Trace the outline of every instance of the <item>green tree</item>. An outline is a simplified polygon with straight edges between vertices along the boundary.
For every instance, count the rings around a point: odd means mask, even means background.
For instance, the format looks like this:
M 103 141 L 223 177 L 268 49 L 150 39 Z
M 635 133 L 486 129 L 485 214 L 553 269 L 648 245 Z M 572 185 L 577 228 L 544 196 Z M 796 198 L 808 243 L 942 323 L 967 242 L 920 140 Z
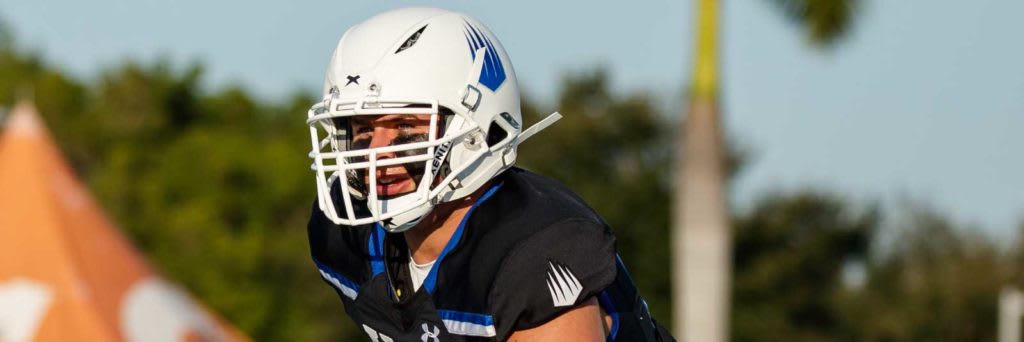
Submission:
M 854 264 L 864 264 L 873 237 L 879 226 L 879 212 L 873 209 L 857 211 L 836 196 L 814 191 L 804 191 L 792 194 L 774 194 L 760 199 L 750 213 L 734 218 L 735 234 L 733 254 L 734 278 L 732 297 L 735 304 L 732 313 L 732 338 L 742 341 L 770 340 L 801 341 L 821 341 L 841 339 L 845 335 L 842 308 L 845 289 L 842 279 L 844 268 Z
M 918 208 L 909 210 L 906 221 L 897 223 L 901 229 L 890 249 L 877 252 L 868 264 L 867 281 L 864 287 L 851 295 L 845 313 L 851 321 L 855 337 L 864 340 L 925 341 L 929 340 L 970 341 L 995 340 L 998 294 L 1006 279 L 999 251 L 992 242 L 966 227 L 957 226 L 937 212 Z
M 771 0 L 782 12 L 786 17 L 803 29 L 810 44 L 817 47 L 830 47 L 844 37 L 851 28 L 854 22 L 854 17 L 860 5 L 861 0 Z
M 307 131 L 301 120 L 313 97 L 302 93 L 280 103 L 255 102 L 242 87 L 230 87 L 213 93 L 202 88 L 203 69 L 197 64 L 181 68 L 164 59 L 150 64 L 128 63 L 112 68 L 90 82 L 81 82 L 46 64 L 37 54 L 21 50 L 7 29 L 0 30 L 0 103 L 13 103 L 17 97 L 33 96 L 42 116 L 79 176 L 84 179 L 107 211 L 161 273 L 184 285 L 204 302 L 257 340 L 330 340 L 359 338 L 358 331 L 347 321 L 334 294 L 323 285 L 308 256 L 304 230 L 313 196 L 304 150 L 309 150 Z
M 302 115 L 313 97 L 301 95 L 284 104 L 258 103 L 236 86 L 212 94 L 201 89 L 202 68 L 194 66 L 178 71 L 161 61 L 151 66 L 128 65 L 104 75 L 93 111 L 111 144 L 103 146 L 103 160 L 92 175 L 101 198 L 155 263 L 168 275 L 180 281 L 257 340 L 322 340 L 357 332 L 349 325 L 339 325 L 328 318 L 344 319 L 334 294 L 325 290 L 309 258 L 304 229 L 313 196 L 305 152 L 309 147 Z

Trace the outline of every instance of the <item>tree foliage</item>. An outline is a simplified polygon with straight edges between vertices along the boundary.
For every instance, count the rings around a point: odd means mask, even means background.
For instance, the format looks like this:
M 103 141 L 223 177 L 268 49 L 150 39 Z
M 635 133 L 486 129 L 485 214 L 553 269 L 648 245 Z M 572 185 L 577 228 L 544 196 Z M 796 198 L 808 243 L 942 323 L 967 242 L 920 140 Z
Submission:
M 783 13 L 789 20 L 797 24 L 805 31 L 808 42 L 815 46 L 822 47 L 831 47 L 850 30 L 856 13 L 861 5 L 862 0 L 771 0 Z
M 733 256 L 734 272 L 732 327 L 736 340 L 769 340 L 814 341 L 829 340 L 842 335 L 843 321 L 843 294 L 842 273 L 845 267 L 865 261 L 872 236 L 879 226 L 879 214 L 875 209 L 857 213 L 835 196 L 810 191 L 786 195 L 776 194 L 763 198 L 750 213 L 739 217 L 734 222 L 735 228 Z
M 900 229 L 892 249 L 873 258 L 868 266 L 868 277 L 864 287 L 852 295 L 848 311 L 851 325 L 858 328 L 851 334 L 859 339 L 874 340 L 904 340 L 908 341 L 937 340 L 972 341 L 995 340 L 998 294 L 1003 286 L 1010 285 L 1003 262 L 1007 261 L 992 242 L 974 232 L 956 225 L 936 212 L 919 208 L 911 208 L 906 219 L 896 224 Z

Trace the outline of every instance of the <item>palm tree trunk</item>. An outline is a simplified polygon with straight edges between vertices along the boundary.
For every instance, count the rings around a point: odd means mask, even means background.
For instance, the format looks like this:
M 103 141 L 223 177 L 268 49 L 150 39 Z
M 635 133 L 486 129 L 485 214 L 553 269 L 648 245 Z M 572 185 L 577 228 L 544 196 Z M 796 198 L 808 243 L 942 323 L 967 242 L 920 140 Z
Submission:
M 728 332 L 731 259 L 731 233 L 729 228 L 724 170 L 724 150 L 720 117 L 717 100 L 717 60 L 718 0 L 697 0 L 697 47 L 690 95 L 689 114 L 680 124 L 676 138 L 675 193 L 674 197 L 672 250 L 674 262 L 673 279 L 673 310 L 675 335 L 688 342 L 701 341 L 719 342 L 728 340 Z

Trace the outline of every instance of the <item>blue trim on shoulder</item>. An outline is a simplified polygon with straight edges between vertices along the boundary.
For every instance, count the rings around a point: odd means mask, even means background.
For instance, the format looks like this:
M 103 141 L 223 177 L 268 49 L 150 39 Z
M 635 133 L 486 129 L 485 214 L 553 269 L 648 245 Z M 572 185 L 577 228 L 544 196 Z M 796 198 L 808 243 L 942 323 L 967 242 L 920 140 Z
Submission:
M 599 305 L 612 317 L 612 326 L 610 330 L 609 334 L 606 338 L 606 341 L 611 342 L 616 340 L 617 334 L 619 327 L 620 320 L 619 319 L 619 314 L 616 309 L 607 292 L 608 291 L 603 291 L 598 295 Z
M 359 291 L 359 285 L 336 271 L 327 265 L 314 258 L 313 260 L 321 274 L 327 281 L 333 285 L 346 296 L 354 300 Z
M 437 310 L 439 317 L 443 320 L 450 320 L 475 324 L 486 326 L 494 326 L 494 321 L 492 315 L 448 310 Z
M 482 203 L 494 194 L 500 188 L 503 183 L 499 183 L 494 185 L 472 205 L 465 215 L 432 267 L 422 285 L 429 293 L 433 294 L 436 286 L 438 267 L 443 264 L 443 260 L 458 244 L 462 237 L 465 226 L 474 210 Z
M 490 315 L 486 314 L 448 310 L 438 310 L 437 312 L 449 333 L 456 335 L 486 337 L 492 337 L 496 336 L 493 317 Z
M 386 232 L 379 223 L 374 225 L 370 233 L 368 240 L 368 248 L 370 259 L 372 273 L 370 279 L 374 278 L 385 270 L 385 263 L 383 254 L 383 244 Z
M 619 266 L 625 273 L 626 278 L 630 279 L 631 283 L 632 282 L 632 278 L 629 272 L 621 258 L 617 252 L 615 255 L 617 266 Z

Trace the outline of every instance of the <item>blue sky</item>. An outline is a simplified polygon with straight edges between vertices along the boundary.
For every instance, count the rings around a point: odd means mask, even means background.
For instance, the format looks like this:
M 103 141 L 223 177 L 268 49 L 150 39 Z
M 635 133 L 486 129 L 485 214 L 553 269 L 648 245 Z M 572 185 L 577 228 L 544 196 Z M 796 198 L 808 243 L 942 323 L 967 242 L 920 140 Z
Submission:
M 975 224 L 999 235 L 1011 232 L 1024 217 L 1024 133 L 1024 39 L 1023 2 L 1014 0 L 939 0 L 864 0 L 861 15 L 850 37 L 834 50 L 820 52 L 805 45 L 803 34 L 763 1 L 723 1 L 722 102 L 729 136 L 753 152 L 753 159 L 733 186 L 733 202 L 742 208 L 765 191 L 819 186 L 858 199 L 881 199 L 893 206 L 905 197 L 923 201 L 961 222 Z M 615 89 L 624 93 L 646 92 L 659 97 L 667 107 L 678 107 L 688 76 L 691 46 L 691 1 L 634 1 L 595 6 L 593 1 L 457 1 L 411 2 L 385 1 L 348 3 L 313 0 L 278 1 L 122 0 L 61 1 L 53 0 L 0 0 L 0 16 L 13 28 L 21 45 L 41 52 L 48 61 L 87 79 L 125 60 L 151 61 L 165 55 L 180 65 L 196 60 L 206 64 L 211 88 L 238 82 L 264 97 L 279 98 L 298 88 L 318 89 L 331 48 L 347 26 L 386 9 L 415 4 L 436 6 L 465 12 L 480 18 L 500 37 L 513 60 L 521 85 L 531 97 L 550 103 L 564 74 L 602 64 L 610 70 Z

